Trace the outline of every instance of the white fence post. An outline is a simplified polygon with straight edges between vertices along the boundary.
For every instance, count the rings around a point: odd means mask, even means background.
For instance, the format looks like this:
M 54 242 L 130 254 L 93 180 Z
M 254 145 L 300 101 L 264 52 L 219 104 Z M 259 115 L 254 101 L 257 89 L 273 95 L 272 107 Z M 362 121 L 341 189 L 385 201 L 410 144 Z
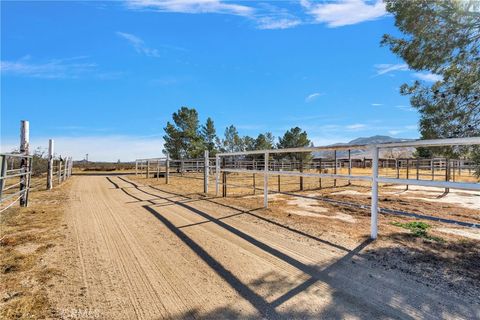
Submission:
M 268 208 L 268 167 L 269 155 L 267 151 L 264 155 L 264 197 L 264 208 Z
M 135 160 L 135 174 L 137 177 L 138 173 L 138 160 Z
M 47 183 L 47 189 L 50 190 L 53 188 L 53 164 L 54 144 L 54 140 L 50 139 L 49 138 L 48 155 L 48 164 Z
M 215 185 L 216 195 L 217 197 L 219 192 L 219 188 L 220 170 L 220 156 L 216 155 L 215 160 Z
M 376 239 L 378 232 L 378 167 L 379 149 L 375 144 L 372 148 L 372 178 L 371 201 L 371 239 Z
M 25 207 L 28 205 L 28 199 L 29 185 L 30 175 L 29 171 L 31 171 L 30 162 L 28 157 L 23 157 L 25 158 L 21 158 L 21 173 L 23 174 L 20 178 L 20 192 L 21 190 L 20 206 Z M 20 151 L 23 155 L 28 156 L 29 154 L 29 121 L 21 120 L 20 141 Z
M 204 193 L 207 194 L 208 194 L 209 181 L 209 152 L 210 151 L 206 150 L 204 152 Z

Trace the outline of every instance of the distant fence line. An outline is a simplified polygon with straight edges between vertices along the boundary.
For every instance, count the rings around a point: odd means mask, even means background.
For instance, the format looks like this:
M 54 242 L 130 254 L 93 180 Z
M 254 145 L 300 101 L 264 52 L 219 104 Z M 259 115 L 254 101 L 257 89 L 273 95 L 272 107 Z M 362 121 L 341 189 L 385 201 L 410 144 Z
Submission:
M 0 154 L 0 213 L 11 207 L 18 202 L 23 207 L 28 206 L 29 191 L 41 190 L 43 185 L 47 190 L 53 189 L 54 185 L 60 184 L 65 181 L 71 176 L 73 168 L 73 161 L 72 157 L 61 158 L 61 157 L 54 158 L 54 141 L 50 138 L 49 143 L 46 172 L 35 172 L 34 167 L 35 157 L 29 153 L 29 122 L 22 119 L 20 131 L 20 146 L 19 153 L 4 153 Z M 17 182 L 13 181 L 16 179 L 20 180 Z

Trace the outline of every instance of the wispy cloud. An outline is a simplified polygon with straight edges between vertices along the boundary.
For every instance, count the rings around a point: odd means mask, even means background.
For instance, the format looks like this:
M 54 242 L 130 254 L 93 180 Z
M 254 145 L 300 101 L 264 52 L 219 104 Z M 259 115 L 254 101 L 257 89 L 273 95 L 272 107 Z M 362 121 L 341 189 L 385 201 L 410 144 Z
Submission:
M 364 129 L 368 126 L 364 124 L 351 124 L 353 125 L 348 125 L 347 124 L 346 129 L 356 131 Z
M 48 79 L 63 79 L 68 78 L 75 79 L 88 74 L 93 74 L 97 69 L 97 64 L 85 61 L 88 57 L 83 56 L 64 59 L 51 59 L 44 62 L 33 62 L 30 56 L 27 56 L 15 61 L 1 61 L 0 64 L 1 73 L 14 75 Z
M 324 94 L 317 92 L 310 94 L 305 98 L 305 102 L 309 103 L 310 102 L 314 101 L 315 100 L 322 95 Z
M 412 112 L 416 111 L 415 109 L 410 106 L 401 105 L 398 105 L 394 107 L 397 108 L 403 111 Z
M 381 75 L 396 71 L 408 71 L 409 69 L 407 64 L 377 64 L 375 65 L 376 73 L 377 75 Z
M 231 3 L 218 0 L 128 0 L 126 5 L 130 8 L 137 9 L 146 9 L 164 12 L 172 12 L 196 14 L 199 13 L 213 13 L 246 16 L 253 14 L 254 8 L 248 6 Z
M 440 81 L 444 78 L 440 75 L 435 74 L 431 73 L 421 72 L 417 72 L 413 74 L 413 76 L 421 80 L 428 82 L 435 82 Z
M 341 2 L 331 3 L 313 3 L 307 0 L 302 0 L 301 3 L 308 13 L 313 16 L 313 17 L 317 23 L 325 23 L 330 27 L 337 27 L 355 24 L 379 18 L 386 15 L 385 5 L 382 0 L 378 0 L 374 3 L 370 4 L 371 2 L 360 0 L 346 0 Z
M 271 17 L 263 17 L 256 19 L 257 23 L 257 27 L 260 29 L 286 29 L 294 27 L 300 24 L 301 24 L 301 20 L 294 18 L 281 18 L 275 17 L 269 16 Z
M 383 104 L 379 103 L 372 103 L 371 106 L 383 106 Z
M 115 33 L 120 37 L 128 41 L 134 48 L 139 54 L 143 54 L 150 57 L 160 57 L 160 54 L 158 50 L 147 47 L 142 39 L 132 34 L 119 31 Z

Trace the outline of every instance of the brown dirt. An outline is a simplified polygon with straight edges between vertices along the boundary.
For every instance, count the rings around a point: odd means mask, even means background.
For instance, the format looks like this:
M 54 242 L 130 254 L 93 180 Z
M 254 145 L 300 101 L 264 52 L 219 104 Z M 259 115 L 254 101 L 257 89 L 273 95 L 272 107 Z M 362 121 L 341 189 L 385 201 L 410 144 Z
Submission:
M 74 178 L 70 203 L 66 218 L 68 226 L 66 250 L 61 258 L 66 281 L 56 283 L 50 295 L 61 314 L 84 314 L 107 319 L 130 318 L 148 319 L 161 318 L 364 318 L 472 318 L 479 316 L 479 299 L 474 295 L 478 276 L 473 270 L 479 260 L 475 256 L 479 251 L 478 242 L 464 242 L 462 247 L 454 242 L 437 243 L 410 237 L 406 231 L 382 222 L 382 237 L 373 244 L 365 239 L 368 232 L 368 213 L 355 214 L 356 226 L 346 228 L 346 221 L 290 215 L 281 209 L 287 200 L 273 200 L 270 210 L 259 209 L 257 198 L 220 198 L 204 197 L 192 188 L 192 184 L 179 183 L 181 178 L 173 178 L 171 186 L 164 186 L 161 181 L 138 179 L 141 183 L 131 183 L 131 179 L 119 176 L 83 176 Z M 420 266 L 410 267 L 413 262 L 424 261 Z
M 413 236 L 410 231 L 391 225 L 392 222 L 410 222 L 410 218 L 380 215 L 380 238 L 374 242 L 369 242 L 369 211 L 331 204 L 311 197 L 320 194 L 325 197 L 369 203 L 367 195 L 333 194 L 350 188 L 330 188 L 299 193 L 307 198 L 281 194 L 272 196 L 269 209 L 262 209 L 262 196 L 235 196 L 220 198 L 201 194 L 202 180 L 172 176 L 170 186 L 160 180 L 129 176 L 101 175 L 73 176 L 66 186 L 70 190 L 62 219 L 47 220 L 33 229 L 24 225 L 15 226 L 10 233 L 22 235 L 12 246 L 15 254 L 28 255 L 39 252 L 37 232 L 48 225 L 52 231 L 47 238 L 54 246 L 44 250 L 38 258 L 23 261 L 23 278 L 31 277 L 38 266 L 56 267 L 48 275 L 38 276 L 43 282 L 43 293 L 30 296 L 34 318 L 99 319 L 227 319 L 285 318 L 317 319 L 321 318 L 348 319 L 366 318 L 405 319 L 471 319 L 480 317 L 479 283 L 480 255 L 480 241 L 467 238 L 460 231 L 454 234 L 437 231 L 443 228 L 467 229 L 430 221 L 429 235 L 444 238 L 441 242 Z M 444 206 L 469 218 L 479 212 L 450 204 L 440 204 L 413 199 L 406 199 L 386 193 L 380 205 L 439 213 Z M 18 295 L 21 281 L 17 275 L 9 290 L 8 303 L 22 298 L 26 291 Z M 295 214 L 294 210 L 310 212 L 308 216 Z M 365 193 L 366 188 L 356 187 L 356 191 Z M 63 209 L 57 204 L 51 212 Z
M 0 237 L 0 314 L 2 319 L 41 319 L 55 317 L 55 309 L 48 299 L 48 294 L 51 279 L 60 276 L 56 265 L 47 262 L 48 255 L 55 255 L 62 243 L 62 233 L 63 205 L 67 197 L 65 190 L 69 185 L 69 181 L 62 186 L 66 188 L 56 188 L 49 192 L 31 192 L 30 197 L 30 205 L 27 209 L 14 206 L 0 215 L 0 224 L 1 228 Z

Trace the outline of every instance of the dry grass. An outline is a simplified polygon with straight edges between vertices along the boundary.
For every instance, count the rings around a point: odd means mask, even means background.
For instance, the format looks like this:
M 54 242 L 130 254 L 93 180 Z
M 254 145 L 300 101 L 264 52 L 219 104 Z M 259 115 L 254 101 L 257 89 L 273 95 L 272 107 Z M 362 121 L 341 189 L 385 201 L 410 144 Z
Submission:
M 49 280 L 54 276 L 59 276 L 58 271 L 45 263 L 45 257 L 53 247 L 59 243 L 62 237 L 60 232 L 63 216 L 63 210 L 62 205 L 67 198 L 65 190 L 69 184 L 68 180 L 62 187 L 54 189 L 49 192 L 45 191 L 31 192 L 30 197 L 30 204 L 28 208 L 21 208 L 16 205 L 3 213 L 0 217 L 1 232 L 0 237 L 0 275 L 1 279 L 0 292 L 0 315 L 2 319 L 47 319 L 55 317 L 55 312 L 48 299 L 48 292 Z

